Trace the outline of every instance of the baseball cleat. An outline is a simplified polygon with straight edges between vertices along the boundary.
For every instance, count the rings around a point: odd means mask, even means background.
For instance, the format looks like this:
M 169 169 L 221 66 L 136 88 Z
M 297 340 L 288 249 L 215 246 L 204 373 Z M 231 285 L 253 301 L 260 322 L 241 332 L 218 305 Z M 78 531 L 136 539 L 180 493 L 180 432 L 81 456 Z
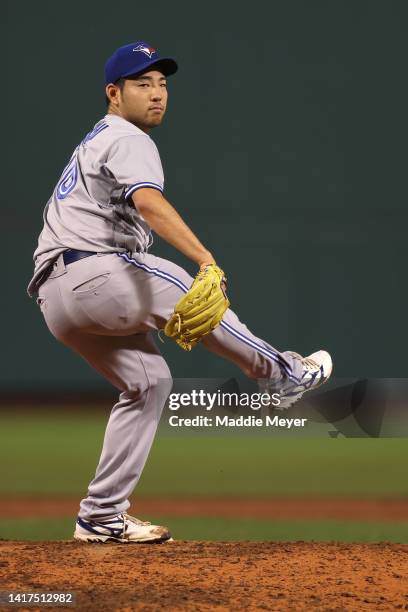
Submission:
M 280 396 L 281 401 L 278 409 L 285 409 L 290 407 L 302 397 L 305 392 L 318 388 L 328 380 L 332 372 L 333 366 L 331 356 L 327 351 L 319 350 L 304 358 L 299 354 L 292 351 L 287 351 L 296 359 L 300 359 L 303 367 L 303 373 L 299 382 L 287 387 L 281 391 Z
M 149 522 L 142 521 L 125 513 L 123 513 L 107 520 L 89 521 L 78 517 L 74 534 L 74 539 L 91 543 L 157 543 L 166 541 L 172 539 L 169 530 L 165 527 L 153 525 Z

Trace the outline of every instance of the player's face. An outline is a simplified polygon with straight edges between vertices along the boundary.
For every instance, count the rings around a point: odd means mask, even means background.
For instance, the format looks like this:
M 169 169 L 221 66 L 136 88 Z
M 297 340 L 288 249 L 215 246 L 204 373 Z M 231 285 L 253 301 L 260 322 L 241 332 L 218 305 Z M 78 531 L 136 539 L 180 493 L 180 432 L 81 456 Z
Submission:
M 166 111 L 167 101 L 168 95 L 166 77 L 160 72 L 156 70 L 151 70 L 137 77 L 126 80 L 123 89 L 118 95 L 118 110 L 122 117 L 146 131 L 160 124 Z

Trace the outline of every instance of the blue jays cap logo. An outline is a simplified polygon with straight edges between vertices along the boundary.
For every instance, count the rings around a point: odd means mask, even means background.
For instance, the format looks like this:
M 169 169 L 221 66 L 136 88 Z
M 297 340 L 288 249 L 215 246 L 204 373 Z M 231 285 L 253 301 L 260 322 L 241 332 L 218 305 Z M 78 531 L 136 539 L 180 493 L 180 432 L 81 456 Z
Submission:
M 135 52 L 141 52 L 143 53 L 151 59 L 153 54 L 156 53 L 156 49 L 151 47 L 149 47 L 145 46 L 141 44 L 132 49 Z

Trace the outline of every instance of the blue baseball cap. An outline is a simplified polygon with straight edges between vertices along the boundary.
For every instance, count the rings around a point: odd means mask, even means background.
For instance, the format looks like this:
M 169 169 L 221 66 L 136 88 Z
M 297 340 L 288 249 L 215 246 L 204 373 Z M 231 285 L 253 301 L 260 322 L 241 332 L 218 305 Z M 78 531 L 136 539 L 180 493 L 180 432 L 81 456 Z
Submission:
M 137 42 L 125 45 L 117 49 L 107 61 L 105 65 L 105 84 L 115 83 L 120 78 L 138 74 L 144 72 L 148 69 L 152 69 L 156 68 L 166 76 L 173 74 L 177 71 L 178 66 L 175 60 L 171 58 L 160 58 L 156 49 L 141 40 Z

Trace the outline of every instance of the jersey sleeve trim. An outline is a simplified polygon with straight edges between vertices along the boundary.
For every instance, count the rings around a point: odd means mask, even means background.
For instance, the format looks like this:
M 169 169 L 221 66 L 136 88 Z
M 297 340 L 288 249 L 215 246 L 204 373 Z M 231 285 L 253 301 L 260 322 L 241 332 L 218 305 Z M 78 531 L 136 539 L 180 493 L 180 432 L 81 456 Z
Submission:
M 160 191 L 161 192 L 163 192 L 163 188 L 158 184 L 151 182 L 143 181 L 145 182 L 139 182 L 132 185 L 128 187 L 125 191 L 125 198 L 127 199 L 137 190 L 141 188 L 145 188 L 147 187 L 156 189 Z

